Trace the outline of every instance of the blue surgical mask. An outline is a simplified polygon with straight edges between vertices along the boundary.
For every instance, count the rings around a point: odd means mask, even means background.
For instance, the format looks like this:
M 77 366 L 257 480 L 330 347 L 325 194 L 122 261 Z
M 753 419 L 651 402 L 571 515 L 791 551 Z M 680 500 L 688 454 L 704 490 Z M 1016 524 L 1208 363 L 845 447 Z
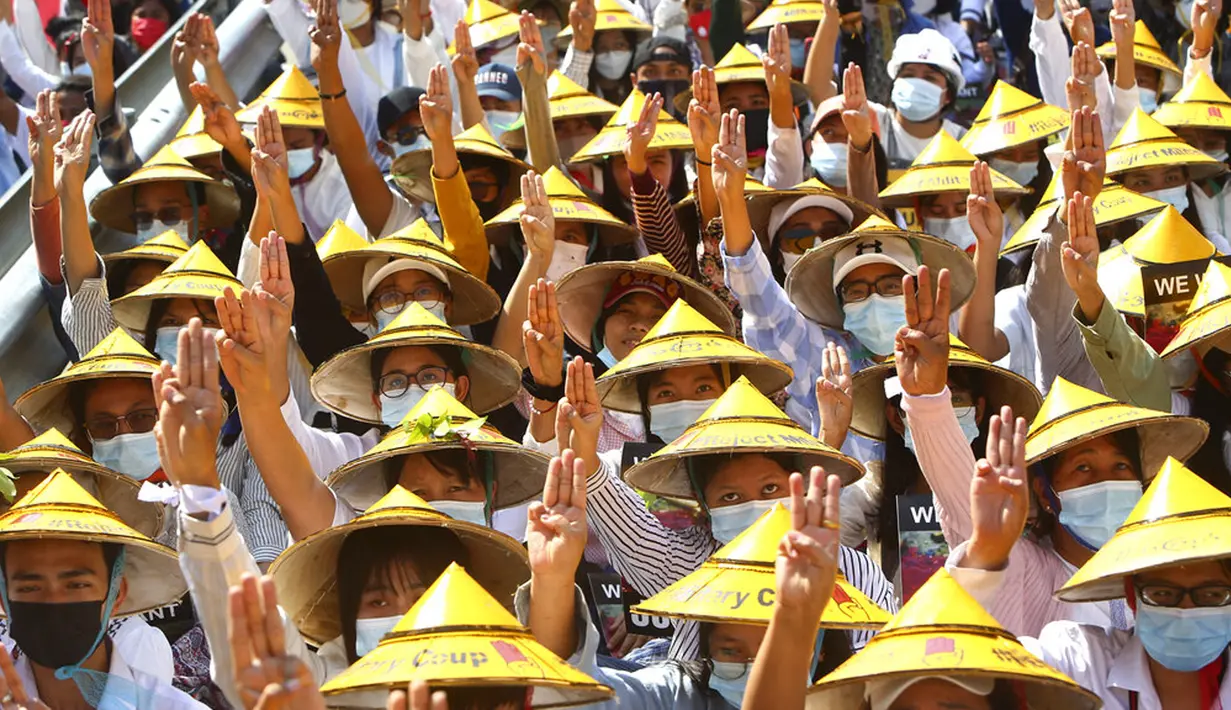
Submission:
M 688 427 L 695 423 L 706 410 L 713 404 L 715 400 L 680 400 L 673 402 L 649 406 L 650 424 L 650 432 L 657 436 L 665 443 L 669 443 L 681 436 Z
M 144 481 L 160 468 L 160 464 L 155 433 L 151 432 L 121 434 L 105 440 L 95 440 L 91 437 L 94 460 L 112 470 L 138 481 Z
M 604 346 L 597 354 L 598 359 L 608 368 L 614 367 L 618 361 L 612 352 L 608 347 Z
M 941 112 L 944 88 L 924 79 L 912 77 L 899 77 L 894 82 L 891 94 L 892 103 L 907 121 L 920 122 L 935 118 Z
M 498 138 L 506 132 L 514 130 L 524 124 L 521 113 L 516 111 L 496 110 L 490 110 L 485 112 L 487 122 L 493 136 Z
M 968 443 L 972 443 L 980 434 L 975 406 L 960 406 L 953 409 L 964 437 Z M 917 453 L 909 426 L 904 426 L 904 443 L 906 448 L 913 453 Z
M 174 224 L 169 225 L 159 220 L 153 220 L 149 226 L 137 230 L 138 242 L 143 243 L 169 230 L 176 232 L 187 244 L 193 241 L 189 234 L 190 225 L 188 220 L 180 220 Z
M 1171 205 L 1181 214 L 1189 208 L 1188 184 L 1143 193 L 1148 196 Z
M 736 708 L 742 708 L 747 683 L 750 675 L 751 663 L 743 663 L 711 661 L 713 668 L 708 681 L 709 688 L 719 694 L 727 703 Z
M 835 187 L 845 187 L 847 183 L 848 148 L 846 142 L 830 143 L 817 139 L 812 142 L 812 150 L 810 160 L 811 165 L 819 178 L 828 185 Z
M 167 326 L 156 329 L 154 354 L 173 366 L 177 364 L 178 348 L 178 336 L 181 326 Z M 203 331 L 206 341 L 213 343 L 215 348 L 217 347 L 215 338 L 218 331 L 217 328 L 205 327 Z
M 92 70 L 89 64 L 84 62 L 74 67 L 70 67 L 69 63 L 65 61 L 60 61 L 60 74 L 61 78 L 66 78 L 71 75 L 92 76 Z
M 924 219 L 924 232 L 939 237 L 956 246 L 963 251 L 968 251 L 976 245 L 977 239 L 966 215 L 950 218 L 936 218 L 928 217 Z
M 1142 496 L 1141 484 L 1135 481 L 1105 481 L 1057 492 L 1060 507 L 1058 521 L 1082 543 L 1094 551 L 1101 548 L 1124 522 Z
M 792 67 L 796 69 L 803 68 L 807 60 L 808 50 L 805 39 L 801 38 L 790 38 L 789 42 Z
M 843 304 L 844 318 L 843 328 L 859 339 L 857 340 L 876 355 L 885 356 L 893 353 L 896 334 L 900 328 L 906 325 L 904 296 L 884 296 L 874 293 L 866 299 L 860 302 Z
M 1195 672 L 1207 666 L 1225 652 L 1231 640 L 1231 607 L 1204 607 L 1188 608 L 1158 607 L 1145 604 L 1139 596 L 1135 620 L 1136 632 L 1149 656 L 1167 668 L 1177 672 Z
M 409 412 L 420 402 L 427 392 L 417 384 L 411 384 L 403 394 L 397 397 L 391 397 L 383 393 L 379 395 L 381 420 L 388 428 L 394 428 L 398 426 Z M 450 395 L 455 395 L 455 383 L 444 383 L 439 386 L 444 388 Z
M 1038 176 L 1038 162 L 1021 162 L 992 157 L 988 162 L 992 169 L 1003 174 L 1020 185 L 1028 185 Z
M 1158 106 L 1158 96 L 1157 91 L 1138 86 L 1137 90 L 1140 106 L 1145 113 L 1150 114 L 1156 111 Z
M 482 526 L 488 525 L 485 503 L 481 501 L 436 500 L 429 503 L 438 511 L 447 515 L 455 520 L 460 520 Z
M 288 176 L 293 180 L 300 179 L 312 169 L 316 162 L 316 149 L 313 147 L 294 149 L 287 151 L 288 169 Z
M 400 620 L 402 616 L 389 616 L 384 617 L 356 619 L 356 654 L 362 658 L 376 648 L 381 639 L 393 629 Z
M 711 533 L 716 540 L 723 544 L 727 544 L 755 522 L 779 500 L 772 499 L 768 500 L 755 500 L 734 505 L 712 508 L 708 510 L 711 521 Z

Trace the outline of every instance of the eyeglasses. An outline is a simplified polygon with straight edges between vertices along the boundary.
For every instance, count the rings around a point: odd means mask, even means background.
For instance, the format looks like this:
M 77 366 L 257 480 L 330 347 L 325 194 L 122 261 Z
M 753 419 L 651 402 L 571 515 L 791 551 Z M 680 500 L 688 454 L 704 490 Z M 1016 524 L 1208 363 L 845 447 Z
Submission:
M 147 408 L 133 411 L 125 415 L 116 417 L 108 416 L 99 416 L 92 418 L 85 424 L 87 432 L 92 440 L 109 440 L 121 433 L 121 424 L 126 424 L 128 433 L 146 433 L 152 431 L 158 420 L 158 410 L 154 408 Z
M 372 311 L 378 310 L 393 315 L 400 313 L 406 305 L 408 300 L 417 302 L 425 308 L 430 310 L 444 301 L 444 292 L 439 288 L 433 285 L 421 285 L 408 295 L 396 290 L 388 290 L 372 296 Z
M 804 253 L 809 249 L 823 242 L 846 233 L 848 229 L 841 223 L 826 224 L 821 230 L 814 230 L 807 226 L 801 226 L 782 231 L 778 238 L 781 250 L 791 253 Z
M 1148 605 L 1158 607 L 1178 607 L 1187 596 L 1196 607 L 1222 607 L 1231 605 L 1231 585 L 1214 585 L 1186 588 L 1164 584 L 1147 584 L 1145 585 L 1135 585 L 1141 600 Z
M 870 297 L 873 293 L 886 297 L 890 297 L 903 295 L 902 281 L 903 277 L 899 275 L 886 275 L 879 278 L 874 282 L 862 281 L 844 281 L 837 291 L 845 303 L 855 303 L 863 301 Z
M 135 225 L 139 229 L 147 229 L 157 220 L 167 226 L 173 226 L 179 223 L 183 218 L 184 209 L 179 206 L 169 206 L 161 209 L 156 212 L 144 211 L 136 211 L 131 214 L 131 218 Z
M 427 366 L 412 374 L 397 371 L 388 373 L 381 377 L 379 383 L 379 393 L 391 398 L 397 398 L 406 393 L 412 384 L 417 384 L 421 389 L 426 390 L 433 386 L 445 384 L 450 372 L 448 368 L 437 366 Z

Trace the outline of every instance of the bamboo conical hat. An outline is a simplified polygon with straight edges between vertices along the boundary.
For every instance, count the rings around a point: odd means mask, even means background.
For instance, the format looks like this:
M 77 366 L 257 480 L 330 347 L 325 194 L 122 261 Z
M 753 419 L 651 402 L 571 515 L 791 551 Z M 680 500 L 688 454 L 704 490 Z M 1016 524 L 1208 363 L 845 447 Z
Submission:
M 241 123 L 255 124 L 264 106 L 268 105 L 276 112 L 282 126 L 288 126 L 324 130 L 325 126 L 319 92 L 297 67 L 292 64 L 252 102 L 235 114 L 235 119 Z
M 176 153 L 188 160 L 220 154 L 222 146 L 205 132 L 204 115 L 201 106 L 197 105 L 193 109 L 189 116 L 169 145 Z
M 115 611 L 115 616 L 133 615 L 171 604 L 183 596 L 187 590 L 175 550 L 160 544 L 129 526 L 92 496 L 65 471 L 58 469 L 0 516 L 0 544 L 29 540 L 54 539 L 117 544 L 125 546 L 126 556 L 123 575 L 127 582 L 127 594 Z
M 323 696 L 343 701 L 352 693 L 407 687 L 411 681 L 426 681 L 434 688 L 533 687 L 532 707 L 564 707 L 599 702 L 611 698 L 614 692 L 567 664 L 534 639 L 532 634 L 460 566 L 453 562 L 372 651 L 321 687 Z
M 366 247 L 370 242 L 340 219 L 335 219 L 331 226 L 322 237 L 317 241 L 315 246 L 318 257 L 322 262 L 336 255 L 349 252 Z
M 1202 346 L 1225 334 L 1231 326 L 1231 269 L 1218 261 L 1211 259 L 1177 333 L 1161 354 L 1165 359 L 1192 348 Z
M 208 208 L 208 219 L 202 221 L 198 228 L 231 227 L 240 213 L 240 200 L 233 186 L 226 182 L 218 181 L 193 166 L 169 145 L 162 148 L 139 168 L 123 180 L 99 192 L 90 203 L 89 210 L 92 218 L 117 231 L 135 234 L 137 230 L 132 218 L 135 202 L 135 192 L 138 186 L 153 183 L 192 183 L 186 186 L 191 198 L 194 184 L 201 185 L 205 195 L 205 204 Z
M 999 412 L 1002 405 L 1009 405 L 1016 416 L 1033 419 L 1041 407 L 1042 397 L 1034 385 L 1016 372 L 998 366 L 986 360 L 955 336 L 950 333 L 949 367 L 976 371 L 982 374 L 973 392 L 976 397 L 986 397 L 985 412 Z M 875 439 L 884 440 L 886 427 L 885 408 L 885 380 L 896 375 L 895 355 L 890 355 L 886 361 L 861 369 L 852 376 L 853 411 L 851 429 L 859 434 Z
M 775 503 L 771 509 L 762 514 L 758 520 L 715 553 L 696 570 L 634 607 L 633 613 L 717 623 L 740 623 L 768 625 L 772 617 L 776 587 L 775 578 L 775 563 L 779 546 L 785 535 L 792 529 L 791 514 L 782 503 Z M 878 630 L 890 620 L 890 615 L 852 585 L 839 572 L 831 597 L 820 618 L 820 628 Z
M 469 28 L 470 39 L 473 47 L 477 49 L 494 42 L 519 35 L 519 15 L 509 11 L 491 0 L 470 0 L 463 18 Z M 447 50 L 450 56 L 456 55 L 456 48 L 451 41 Z
M 135 332 L 144 332 L 147 326 L 151 305 L 154 300 L 179 298 L 205 300 L 212 306 L 214 299 L 224 295 L 226 289 L 231 288 L 237 295 L 244 286 L 218 258 L 204 241 L 198 241 L 186 252 L 148 283 L 130 293 L 112 301 L 112 309 L 115 320 L 118 324 Z
M 606 119 L 620 111 L 619 107 L 594 95 L 559 71 L 553 71 L 547 80 L 548 97 L 551 119 L 556 120 L 574 117 L 585 117 L 594 116 Z
M 624 476 L 627 483 L 640 490 L 674 499 L 697 499 L 697 492 L 691 476 L 689 459 L 699 456 L 716 455 L 727 456 L 762 453 L 783 453 L 795 455 L 799 462 L 796 470 L 807 471 L 813 466 L 823 466 L 828 473 L 838 475 L 845 486 L 863 477 L 864 469 L 858 461 L 827 445 L 804 430 L 755 387 L 747 378 L 741 376 L 678 438 L 627 470 Z
M 614 155 L 622 154 L 628 128 L 638 121 L 646 100 L 646 95 L 634 87 L 628 97 L 595 137 L 568 159 L 570 163 L 591 162 Z M 664 110 L 660 110 L 654 136 L 650 140 L 647 150 L 671 149 L 686 150 L 693 148 L 691 134 L 687 126 L 678 121 Z
M 653 34 L 654 29 L 651 25 L 639 19 L 631 13 L 617 0 L 598 0 L 593 4 L 596 14 L 594 28 L 594 32 L 609 31 L 624 31 L 634 33 L 637 43 Z M 572 25 L 567 23 L 556 36 L 556 44 L 562 47 L 568 44 L 572 36 Z
M 342 635 L 337 583 L 338 559 L 345 540 L 355 531 L 378 527 L 411 527 L 440 528 L 452 531 L 461 541 L 469 558 L 466 563 L 475 573 L 479 584 L 511 609 L 513 596 L 519 585 L 528 580 L 530 575 L 527 553 L 517 541 L 494 529 L 451 518 L 400 485 L 395 485 L 393 489 L 359 516 L 347 523 L 327 528 L 298 541 L 282 553 L 273 563 L 269 571 L 277 587 L 279 603 L 305 638 L 318 646 Z
M 1057 377 L 1032 423 L 1025 443 L 1027 463 L 1032 465 L 1081 443 L 1118 431 L 1134 429 L 1141 443 L 1140 458 L 1143 476 L 1148 481 L 1164 460 L 1172 455 L 1184 461 L 1198 450 L 1208 435 L 1209 425 L 1198 419 L 1128 405 Z
M 475 156 L 497 160 L 510 165 L 509 180 L 516 181 L 529 169 L 529 165 L 504 148 L 491 134 L 481 122 L 454 136 L 454 145 L 462 170 L 469 168 L 470 158 Z M 433 157 L 431 147 L 427 146 L 400 155 L 393 161 L 391 173 L 398 185 L 408 194 L 424 202 L 436 203 L 431 172 Z
M 806 705 L 809 710 L 865 707 L 868 682 L 917 677 L 994 678 L 1012 682 L 1024 691 L 1029 707 L 1074 710 L 1094 710 L 1103 704 L 1097 697 L 1036 657 L 979 605 L 946 570 L 940 569 L 930 578 L 864 648 L 810 688 Z
M 111 253 L 103 256 L 104 262 L 109 265 L 119 262 L 141 260 L 150 260 L 168 264 L 173 263 L 187 252 L 189 247 L 175 230 L 168 230 L 143 243 L 120 252 Z
M 825 14 L 825 6 L 823 2 L 808 0 L 775 0 L 745 27 L 745 31 L 749 33 L 757 31 L 770 29 L 776 25 L 781 24 L 786 25 L 800 23 L 822 22 Z
M 1179 166 L 1187 169 L 1189 180 L 1194 182 L 1219 175 L 1227 171 L 1227 165 L 1217 161 L 1183 141 L 1172 131 L 1137 107 L 1106 151 L 1106 175 L 1117 176 L 1133 170 Z
M 743 44 L 737 42 L 714 67 L 715 81 L 721 92 L 721 87 L 726 84 L 749 82 L 766 83 L 764 66 L 761 59 Z M 801 104 L 809 99 L 808 91 L 803 83 L 793 79 L 790 81 L 793 104 Z M 688 89 L 677 94 L 674 100 L 675 108 L 682 114 L 686 112 L 693 93 L 691 85 Z
M 605 244 L 610 245 L 626 243 L 635 239 L 638 233 L 634 227 L 625 223 L 592 200 L 557 167 L 552 166 L 542 176 L 555 221 L 570 221 L 596 225 L 600 240 Z M 520 195 L 510 206 L 485 223 L 486 230 L 489 241 L 496 244 L 508 244 L 511 236 L 519 233 L 520 218 L 524 209 Z
M 412 301 L 395 319 L 378 334 L 365 342 L 341 351 L 317 368 L 311 379 L 311 388 L 315 398 L 333 411 L 351 418 L 375 424 L 381 424 L 380 409 L 373 400 L 378 384 L 373 378 L 372 359 L 377 352 L 406 347 L 456 348 L 466 368 L 470 384 L 468 398 L 471 409 L 481 415 L 514 401 L 521 388 L 521 368 L 513 358 L 501 351 L 469 340 L 417 303 Z
M 997 81 L 990 95 L 960 143 L 975 156 L 984 156 L 1035 141 L 1043 141 L 1069 127 L 1070 119 L 1068 112 L 1027 93 L 1005 81 Z
M 971 192 L 969 174 L 977 158 L 946 131 L 942 130 L 937 133 L 905 172 L 880 192 L 881 203 L 887 207 L 900 207 L 911 206 L 915 198 L 940 192 Z M 1024 195 L 1030 191 L 997 171 L 989 169 L 993 189 L 999 195 Z
M 1091 201 L 1096 227 L 1105 227 L 1130 219 L 1145 217 L 1163 209 L 1167 204 L 1148 196 L 1132 191 L 1109 179 L 1105 179 L 1102 191 Z M 1063 186 L 1060 172 L 1056 172 L 1043 194 L 1043 198 L 1034 211 L 1017 230 L 1001 250 L 1002 255 L 1030 247 L 1035 245 L 1063 200 Z
M 1171 99 L 1164 103 L 1152 114 L 1153 118 L 1161 124 L 1170 128 L 1193 127 L 1224 131 L 1231 130 L 1231 99 L 1205 71 L 1196 71 L 1192 79 L 1181 88 Z
M 1165 80 L 1171 82 L 1178 81 L 1182 75 L 1180 68 L 1169 58 L 1143 20 L 1138 19 L 1135 24 L 1133 51 L 1136 62 L 1158 69 L 1163 72 Z M 1096 49 L 1097 56 L 1102 59 L 1115 59 L 1116 51 L 1114 42 L 1107 42 Z
M 1215 255 L 1215 249 L 1208 239 L 1198 231 L 1172 206 L 1167 206 L 1132 236 L 1099 254 L 1098 281 L 1104 293 L 1118 312 L 1139 317 L 1145 317 L 1143 284 L 1141 276 L 1143 265 L 1176 263 L 1210 258 Z

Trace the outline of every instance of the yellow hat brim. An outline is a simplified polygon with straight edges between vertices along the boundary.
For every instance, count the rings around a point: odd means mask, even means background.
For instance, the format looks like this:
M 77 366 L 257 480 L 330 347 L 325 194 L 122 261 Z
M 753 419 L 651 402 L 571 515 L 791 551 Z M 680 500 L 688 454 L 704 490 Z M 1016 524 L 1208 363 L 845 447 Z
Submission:
M 401 188 L 413 197 L 424 202 L 432 203 L 436 202 L 431 173 L 433 158 L 430 147 L 403 154 L 393 161 L 391 173 Z M 468 157 L 478 156 L 504 162 L 510 166 L 509 180 L 514 184 L 531 166 L 502 150 L 477 140 L 456 140 L 455 146 L 462 169 L 466 170 L 472 162 Z
M 970 164 L 948 165 L 913 166 L 880 193 L 881 204 L 887 207 L 911 207 L 915 198 L 940 192 L 970 192 L 970 177 L 971 163 Z M 989 169 L 993 188 L 998 195 L 1022 195 L 1030 193 L 1029 189 L 1019 185 L 997 171 Z
M 1231 130 L 1231 104 L 1215 103 L 1197 101 L 1180 103 L 1170 101 L 1161 105 L 1151 116 L 1162 125 L 1172 128 L 1195 127 L 1226 131 Z
M 559 120 L 569 118 L 596 117 L 606 120 L 618 112 L 619 108 L 613 104 L 593 95 L 582 95 L 565 97 L 549 101 L 550 115 L 553 120 Z
M 201 225 L 208 228 L 231 227 L 239 216 L 240 200 L 235 190 L 229 183 L 219 182 L 192 167 L 177 165 L 157 165 L 142 168 L 121 182 L 98 193 L 90 203 L 89 211 L 92 217 L 106 226 L 126 233 L 135 234 L 137 230 L 132 218 L 135 201 L 135 191 L 138 185 L 162 182 L 184 182 L 203 184 L 205 192 L 205 203 L 209 208 L 209 218 Z
M 244 288 L 236 278 L 220 274 L 204 272 L 181 271 L 173 274 L 164 273 L 135 291 L 111 302 L 115 322 L 133 332 L 145 332 L 152 302 L 156 300 L 181 298 L 207 301 L 212 305 L 215 298 L 223 296 L 228 287 L 238 294 Z
M 716 84 L 720 86 L 727 84 L 742 83 L 746 82 L 765 84 L 765 73 L 762 65 L 757 65 L 726 67 L 718 66 L 714 70 Z M 802 82 L 792 79 L 790 85 L 793 105 L 799 105 L 810 100 L 807 88 Z M 674 108 L 682 115 L 686 113 L 693 94 L 692 86 L 676 95 L 673 101 Z
M 1171 75 L 1173 81 L 1180 79 L 1182 75 L 1181 69 L 1164 53 L 1157 48 L 1134 42 L 1133 49 L 1134 58 L 1136 63 L 1143 64 L 1159 70 Z M 1115 59 L 1116 53 L 1114 42 L 1109 42 L 1097 47 L 1096 54 L 1101 59 Z
M 1169 455 L 1184 462 L 1201 447 L 1209 433 L 1209 425 L 1202 420 L 1140 408 L 1116 402 L 1105 402 L 1069 413 L 1030 433 L 1026 441 L 1027 465 L 1032 465 L 1079 444 L 1114 432 L 1135 429 L 1141 444 L 1141 467 L 1146 481 L 1150 481 Z
M 571 163 L 583 163 L 596 161 L 604 158 L 623 153 L 623 147 L 627 134 L 627 126 L 605 126 L 600 132 L 567 161 Z M 648 150 L 668 149 L 673 150 L 690 150 L 693 146 L 691 134 L 687 126 L 676 122 L 659 124 L 648 146 Z
M 1116 176 L 1130 171 L 1161 167 L 1171 167 L 1178 166 L 1187 168 L 1190 182 L 1196 182 L 1220 175 L 1227 171 L 1227 165 L 1212 159 L 1204 153 L 1176 138 L 1136 143 L 1108 149 L 1106 159 L 1108 176 Z
M 1128 220 L 1152 215 L 1166 207 L 1165 203 L 1112 183 L 1114 187 L 1106 185 L 1092 203 L 1096 227 L 1105 227 Z M 1027 218 L 1001 250 L 1001 256 L 1035 245 L 1062 199 L 1049 197 L 1042 201 L 1033 213 Z
M 70 409 L 68 401 L 71 387 L 76 383 L 107 379 L 133 379 L 150 383 L 152 374 L 160 369 L 160 363 L 153 359 L 124 356 L 110 356 L 83 360 L 73 364 L 60 375 L 36 385 L 21 395 L 14 403 L 14 408 L 38 430 L 54 428 L 64 432 L 72 432 L 78 424 Z
M 160 262 L 169 265 L 185 254 L 187 250 L 180 250 L 165 246 L 144 244 L 123 251 L 110 253 L 102 256 L 104 263 L 109 265 L 128 261 L 147 260 Z
M 1224 298 L 1209 304 L 1196 313 L 1186 316 L 1175 336 L 1160 355 L 1165 359 L 1172 357 L 1191 348 L 1200 347 L 1226 334 L 1231 327 L 1231 300 Z
M 324 130 L 325 124 L 320 99 L 302 100 L 280 99 L 281 98 L 267 99 L 259 98 L 236 113 L 235 117 L 238 122 L 246 124 L 256 124 L 264 106 L 269 105 L 278 116 L 282 126 L 288 126 Z
M 595 19 L 594 31 L 615 30 L 633 32 L 636 37 L 636 43 L 651 36 L 654 28 L 650 25 L 640 20 L 628 11 L 608 11 L 598 10 Z M 573 33 L 571 25 L 566 24 L 556 36 L 555 44 L 560 47 L 564 47 L 568 45 Z
M 1040 101 L 1035 105 L 1023 110 L 996 117 L 982 122 L 976 120 L 960 142 L 971 153 L 977 156 L 985 156 L 1036 141 L 1044 141 L 1067 128 L 1071 120 L 1067 111 Z
M 197 133 L 181 136 L 173 139 L 169 146 L 180 156 L 188 160 L 220 154 L 222 146 L 206 133 Z
M 769 29 L 778 24 L 789 24 L 819 22 L 823 21 L 825 13 L 824 4 L 820 2 L 788 2 L 771 4 L 750 23 L 745 28 L 747 32 Z
M 569 221 L 597 225 L 599 238 L 604 245 L 616 245 L 629 243 L 639 236 L 636 228 L 623 222 L 593 201 L 561 197 L 548 197 L 555 221 Z M 519 197 L 507 208 L 487 222 L 485 226 L 489 242 L 497 244 L 506 244 L 519 233 L 519 221 L 524 208 Z

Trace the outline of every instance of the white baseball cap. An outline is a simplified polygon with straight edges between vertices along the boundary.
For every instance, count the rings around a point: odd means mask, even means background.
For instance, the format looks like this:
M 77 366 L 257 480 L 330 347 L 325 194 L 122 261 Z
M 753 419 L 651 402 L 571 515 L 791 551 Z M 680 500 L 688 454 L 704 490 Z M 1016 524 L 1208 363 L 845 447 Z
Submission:
M 844 278 L 857 268 L 868 264 L 881 263 L 896 266 L 911 275 L 917 273 L 920 262 L 910 243 L 903 238 L 883 235 L 853 240 L 834 256 L 834 268 L 833 285 L 836 292 Z
M 928 28 L 913 34 L 902 35 L 897 39 L 890 59 L 886 66 L 887 74 L 895 80 L 902 65 L 909 63 L 922 63 L 934 66 L 944 73 L 959 92 L 965 86 L 965 80 L 961 67 L 961 57 L 952 42 L 937 30 Z
M 379 257 L 368 260 L 364 267 L 363 280 L 363 298 L 366 303 L 379 284 L 387 277 L 398 272 L 409 270 L 418 270 L 432 276 L 442 282 L 446 288 L 449 287 L 449 279 L 443 270 L 433 265 L 424 262 L 401 258 L 390 259 L 386 257 Z
M 783 224 L 794 215 L 807 208 L 818 207 L 827 209 L 840 216 L 850 227 L 854 218 L 852 209 L 840 200 L 828 195 L 818 194 L 804 196 L 794 200 L 784 200 L 777 203 L 771 210 L 768 225 L 769 237 L 773 239 Z
M 866 687 L 866 698 L 870 704 L 870 710 L 888 710 L 895 700 L 916 683 L 926 680 L 940 680 L 954 684 L 973 694 L 984 697 L 990 695 L 995 686 L 996 679 L 992 677 L 958 676 L 914 676 L 910 677 L 885 679 L 870 679 Z

